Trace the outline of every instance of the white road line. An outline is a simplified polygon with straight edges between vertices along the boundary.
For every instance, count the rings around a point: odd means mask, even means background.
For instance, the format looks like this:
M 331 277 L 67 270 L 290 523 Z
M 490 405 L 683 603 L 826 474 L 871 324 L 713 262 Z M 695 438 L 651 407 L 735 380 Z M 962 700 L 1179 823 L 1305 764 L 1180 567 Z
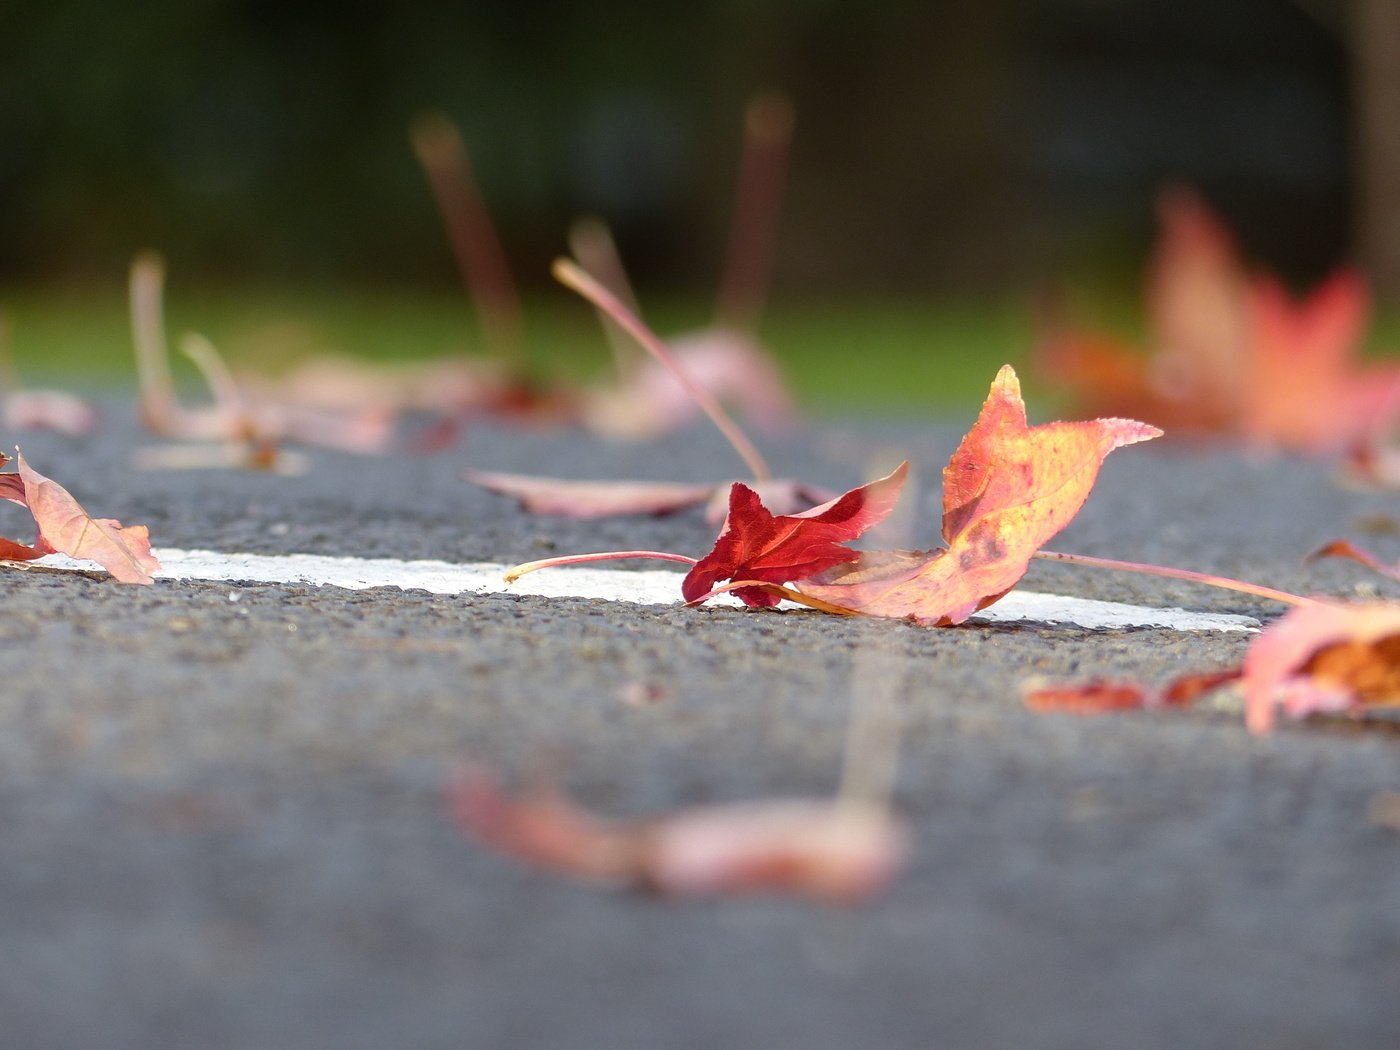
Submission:
M 667 570 L 630 571 L 581 567 L 546 570 L 528 575 L 510 586 L 503 582 L 504 565 L 493 563 L 455 564 L 441 561 L 319 556 L 305 554 L 269 555 L 161 548 L 154 552 L 164 566 L 157 579 L 236 582 L 245 581 L 322 585 L 356 589 L 390 586 L 440 594 L 495 593 L 599 599 L 647 605 L 679 604 L 681 573 Z M 1178 608 L 1155 608 L 1026 591 L 1015 591 L 973 618 L 982 621 L 1028 621 L 1071 624 L 1092 629 L 1155 627 L 1181 631 L 1251 632 L 1259 629 L 1260 622 L 1248 616 L 1196 612 Z M 60 568 L 92 568 L 91 564 L 53 555 L 34 564 Z M 738 604 L 731 596 L 721 596 L 716 602 Z

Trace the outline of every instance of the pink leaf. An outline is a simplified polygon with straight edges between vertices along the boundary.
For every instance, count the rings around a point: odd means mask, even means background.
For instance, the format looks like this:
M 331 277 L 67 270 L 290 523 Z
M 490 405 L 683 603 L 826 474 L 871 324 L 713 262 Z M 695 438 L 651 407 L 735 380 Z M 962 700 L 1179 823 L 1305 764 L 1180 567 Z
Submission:
M 151 552 L 148 531 L 145 526 L 124 527 L 113 519 L 94 519 L 65 488 L 31 468 L 20 454 L 17 462 L 24 489 L 25 502 L 38 525 L 39 534 L 33 549 L 39 553 L 61 552 L 74 558 L 95 561 L 109 571 L 115 579 L 125 583 L 148 584 L 153 583 L 152 573 L 159 570 L 160 565 Z
M 688 809 L 653 819 L 624 822 L 601 821 L 554 791 L 538 791 L 513 800 L 504 795 L 489 772 L 468 768 L 449 787 L 449 805 L 463 829 L 482 844 L 523 863 L 584 880 L 653 891 L 667 896 L 717 896 L 766 891 L 790 893 L 831 902 L 855 902 L 883 889 L 900 865 L 905 851 L 904 829 L 888 812 L 873 806 L 804 800 L 778 800 Z
M 1317 601 L 1294 608 L 1262 632 L 1249 647 L 1243 663 L 1247 724 L 1253 733 L 1271 730 L 1279 706 L 1296 718 L 1316 711 L 1359 710 L 1367 706 L 1400 704 L 1400 603 L 1378 602 L 1352 604 Z
M 463 476 L 472 483 L 496 493 L 516 498 L 524 509 L 532 513 L 578 518 L 589 518 L 628 514 L 661 515 L 708 501 L 715 489 L 714 485 L 658 482 L 608 481 L 574 481 L 547 477 L 469 470 Z

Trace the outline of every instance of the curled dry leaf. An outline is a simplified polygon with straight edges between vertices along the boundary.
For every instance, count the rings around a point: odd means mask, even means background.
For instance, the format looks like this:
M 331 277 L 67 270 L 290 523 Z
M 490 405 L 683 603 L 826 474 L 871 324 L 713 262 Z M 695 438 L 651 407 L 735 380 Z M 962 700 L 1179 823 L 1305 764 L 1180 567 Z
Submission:
M 882 807 L 795 799 L 695 808 L 652 819 L 614 822 L 597 818 L 554 791 L 536 791 L 518 798 L 507 798 L 489 772 L 473 768 L 463 771 L 449 788 L 449 806 L 463 829 L 480 843 L 524 863 L 594 883 L 647 890 L 669 896 L 700 897 L 771 891 L 842 903 L 866 899 L 883 888 L 901 864 L 906 847 L 903 826 Z
M 1400 603 L 1384 602 L 1349 604 L 1318 601 L 1294 608 L 1266 629 L 1250 645 L 1243 663 L 1247 724 L 1253 732 L 1265 732 L 1273 727 L 1279 707 L 1296 718 L 1317 712 L 1344 711 L 1356 713 L 1371 707 L 1400 705 Z
M 1211 689 L 1238 680 L 1244 689 L 1246 723 L 1251 732 L 1263 733 L 1273 729 L 1279 709 L 1291 717 L 1338 712 L 1360 714 L 1372 708 L 1400 706 L 1400 603 L 1381 602 L 1352 604 L 1315 600 L 1295 606 L 1251 641 L 1240 669 L 1184 675 L 1157 691 L 1132 683 L 1093 682 L 1078 686 L 1031 687 L 1025 694 L 1025 704 L 1033 710 L 1086 714 L 1187 705 Z
M 780 513 L 805 509 L 830 497 L 829 493 L 798 481 L 772 478 L 768 466 L 754 445 L 723 408 L 713 391 L 688 371 L 667 346 L 642 322 L 630 305 L 630 295 L 610 289 L 587 270 L 562 258 L 553 265 L 555 277 L 593 303 L 618 339 L 632 339 L 650 355 L 648 359 L 695 406 L 703 410 L 753 472 L 756 487 L 761 485 Z M 499 493 L 515 496 L 527 511 L 583 518 L 628 513 L 663 514 L 697 503 L 707 503 L 707 520 L 719 520 L 724 514 L 722 496 L 728 485 L 695 486 L 668 482 L 569 481 L 544 477 L 476 471 L 466 473 L 467 479 Z M 623 370 L 629 376 L 636 375 L 638 364 Z M 634 397 L 651 396 L 640 390 Z
M 1001 368 L 978 418 L 945 468 L 943 533 L 949 547 L 931 552 L 875 552 L 858 556 L 805 579 L 792 578 L 804 594 L 863 614 L 904 618 L 928 625 L 954 625 L 999 599 L 1022 578 L 1034 553 L 1072 519 L 1089 495 L 1104 458 L 1116 448 L 1161 436 L 1157 428 L 1132 420 L 1110 419 L 1028 426 L 1017 377 L 1010 365 Z
M 0 556 L 15 560 L 28 560 L 52 553 L 62 553 L 74 558 L 98 563 L 122 583 L 152 584 L 152 574 L 161 567 L 151 551 L 148 531 L 144 525 L 124 527 L 114 519 L 94 519 L 65 488 L 29 467 L 23 456 L 18 455 L 18 473 L 0 475 L 0 497 L 26 507 L 31 513 L 39 530 L 34 545 L 25 545 L 6 540 L 0 543 Z

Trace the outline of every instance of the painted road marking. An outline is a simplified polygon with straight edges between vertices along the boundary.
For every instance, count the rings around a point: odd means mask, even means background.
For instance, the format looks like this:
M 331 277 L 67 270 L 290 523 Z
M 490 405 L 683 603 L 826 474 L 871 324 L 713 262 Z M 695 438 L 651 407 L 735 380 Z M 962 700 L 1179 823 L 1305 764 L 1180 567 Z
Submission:
M 389 586 L 441 594 L 510 594 L 597 599 L 647 605 L 680 604 L 680 573 L 668 570 L 629 571 L 591 567 L 573 567 L 539 571 L 508 586 L 502 578 L 507 566 L 494 563 L 455 564 L 442 561 L 320 556 L 307 554 L 269 555 L 161 548 L 154 551 L 163 567 L 157 579 L 238 582 L 290 583 L 360 589 Z M 975 621 L 1028 621 L 1069 624 L 1092 629 L 1154 627 L 1182 631 L 1253 632 L 1260 628 L 1259 620 L 1246 616 L 1198 612 L 1177 608 L 1155 608 L 1026 591 L 1013 591 L 993 606 L 975 615 Z M 33 564 L 56 568 L 91 569 L 93 565 L 54 554 Z M 715 601 L 738 606 L 738 600 L 726 595 Z

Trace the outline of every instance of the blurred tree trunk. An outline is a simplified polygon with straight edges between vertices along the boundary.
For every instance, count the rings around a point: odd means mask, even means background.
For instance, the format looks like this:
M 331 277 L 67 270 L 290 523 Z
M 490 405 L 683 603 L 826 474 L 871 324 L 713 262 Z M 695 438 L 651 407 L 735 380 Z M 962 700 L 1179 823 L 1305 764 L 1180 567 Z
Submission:
M 1353 0 L 1352 26 L 1356 163 L 1356 206 L 1357 242 L 1364 262 L 1379 294 L 1393 301 L 1400 300 L 1400 0 Z

